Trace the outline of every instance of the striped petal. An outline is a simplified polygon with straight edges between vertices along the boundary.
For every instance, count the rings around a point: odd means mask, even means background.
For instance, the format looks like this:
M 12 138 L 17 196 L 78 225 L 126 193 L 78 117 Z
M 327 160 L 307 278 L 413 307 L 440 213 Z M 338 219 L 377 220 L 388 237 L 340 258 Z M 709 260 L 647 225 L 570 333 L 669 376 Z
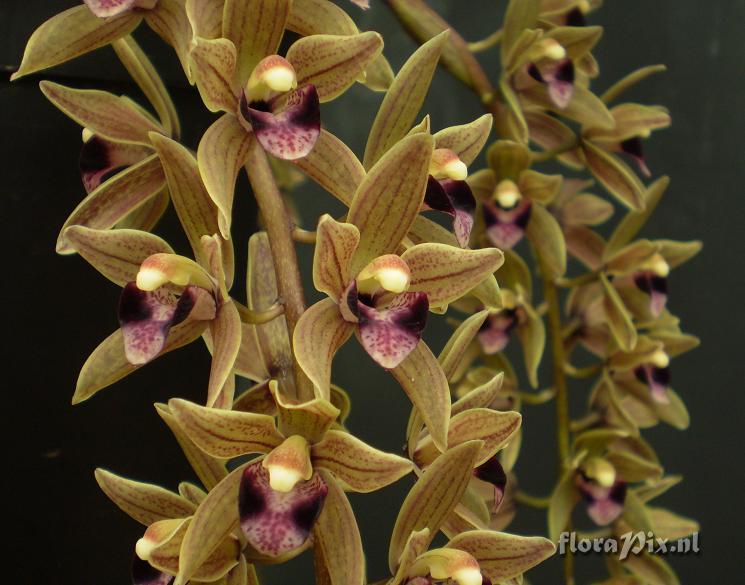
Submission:
M 438 180 L 430 175 L 424 200 L 425 206 L 433 210 L 444 212 L 453 217 L 453 231 L 461 247 L 465 248 L 468 244 L 474 221 L 474 214 L 476 207 L 476 201 L 470 188 L 466 182 L 448 179 Z
M 189 315 L 197 304 L 205 303 L 209 304 L 210 300 L 205 298 L 207 293 L 194 286 L 187 287 L 179 298 L 161 288 L 151 292 L 141 291 L 134 282 L 124 286 L 119 305 L 119 319 L 123 335 L 127 360 L 134 365 L 142 365 L 154 359 L 164 347 L 171 327 L 184 321 Z
M 268 104 L 264 102 L 248 102 L 244 93 L 241 98 L 240 113 L 245 122 L 249 123 L 262 147 L 272 155 L 285 160 L 296 160 L 307 156 L 313 148 L 320 133 L 320 107 L 318 95 L 313 85 L 307 85 L 278 98 L 286 99 L 286 105 L 280 109 L 274 110 L 279 105 L 277 98 Z
M 298 483 L 291 491 L 286 493 L 276 491 L 270 487 L 268 471 L 258 462 L 246 467 L 242 477 L 239 492 L 239 508 L 241 528 L 249 543 L 259 552 L 268 556 L 275 557 L 299 548 L 307 541 L 311 530 L 322 509 L 328 489 L 325 483 L 318 474 L 314 474 L 310 480 Z
M 419 341 L 426 322 L 429 305 L 426 293 L 404 293 L 395 297 L 387 307 L 380 310 L 357 300 L 360 340 L 367 353 L 381 366 L 386 369 L 392 369 L 399 365 L 413 350 Z

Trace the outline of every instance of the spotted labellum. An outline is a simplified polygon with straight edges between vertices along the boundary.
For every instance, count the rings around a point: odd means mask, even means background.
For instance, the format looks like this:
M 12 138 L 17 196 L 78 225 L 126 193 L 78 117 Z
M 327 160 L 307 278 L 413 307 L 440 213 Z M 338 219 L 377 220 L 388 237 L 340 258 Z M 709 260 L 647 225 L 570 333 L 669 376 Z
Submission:
M 167 353 L 203 341 L 210 372 L 188 376 L 191 385 L 155 408 L 190 463 L 195 476 L 172 490 L 96 469 L 96 481 L 113 503 L 142 526 L 131 566 L 132 585 L 250 585 L 282 579 L 282 564 L 301 555 L 312 556 L 316 582 L 331 585 L 513 585 L 533 581 L 528 571 L 554 554 L 562 534 L 572 525 L 618 536 L 631 531 L 683 537 L 698 530 L 697 523 L 649 503 L 677 483 L 645 436 L 646 430 L 661 423 L 683 430 L 691 424 L 683 387 L 671 388 L 670 362 L 699 344 L 681 328 L 673 270 L 697 256 L 701 243 L 657 238 L 646 224 L 671 183 L 646 163 L 647 140 L 672 122 L 667 108 L 623 101 L 624 94 L 663 66 L 642 67 L 607 87 L 593 52 L 602 37 L 600 0 L 510 0 L 489 37 L 470 43 L 425 0 L 331 2 L 323 0 L 83 0 L 46 21 L 31 35 L 13 80 L 40 73 L 109 46 L 137 87 L 137 98 L 41 80 L 43 96 L 81 128 L 80 195 L 58 232 L 56 252 L 79 256 L 119 289 L 118 327 L 97 345 L 81 368 L 72 401 L 81 404 Z M 192 143 L 167 86 L 138 40 L 141 25 L 149 27 L 177 58 L 187 87 L 213 117 L 200 137 Z M 400 414 L 384 387 L 367 394 L 381 408 L 363 413 L 394 444 L 395 454 L 361 440 L 360 414 L 351 414 L 370 373 L 400 388 L 412 406 L 404 429 L 389 428 Z M 386 491 L 385 505 L 393 508 L 387 559 L 376 557 L 356 520 L 369 495 L 401 481 L 408 493 Z M 476 97 L 447 112 L 458 124 L 436 129 L 437 120 L 422 111 L 439 65 Z M 678 582 L 666 559 L 643 554 L 624 563 L 607 555 L 612 583 L 655 585 Z M 367 29 L 385 3 L 419 46 L 395 71 L 381 33 Z M 545 461 L 550 445 L 523 444 L 523 428 L 532 429 L 535 408 L 555 400 L 557 461 Z M 527 506 L 547 511 L 546 536 L 520 536 L 508 532 Z M 345 143 L 369 118 L 352 103 L 378 104 L 362 150 Z M 185 250 L 177 249 L 159 235 L 161 218 L 181 227 Z M 345 377 L 339 366 L 356 357 L 342 349 L 353 336 L 363 352 Z M 249 232 L 235 214 L 247 201 L 259 218 Z M 475 54 L 496 50 L 499 71 L 486 71 Z M 521 475 L 532 464 L 544 474 L 530 474 L 539 498 Z M 567 584 L 583 559 L 563 563 Z M 245 283 L 236 282 L 236 260 L 245 261 Z M 247 239 L 247 255 L 234 247 Z M 354 99 L 337 100 L 354 87 Z

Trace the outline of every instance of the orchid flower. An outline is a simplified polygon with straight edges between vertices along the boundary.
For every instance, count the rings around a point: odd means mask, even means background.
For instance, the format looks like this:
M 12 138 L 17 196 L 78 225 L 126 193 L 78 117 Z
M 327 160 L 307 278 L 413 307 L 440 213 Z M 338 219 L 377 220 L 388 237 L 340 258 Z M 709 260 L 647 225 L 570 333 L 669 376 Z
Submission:
M 361 492 L 376 491 L 396 481 L 411 471 L 412 465 L 408 460 L 376 450 L 345 432 L 333 428 L 340 411 L 327 400 L 319 398 L 303 403 L 285 402 L 276 383 L 270 385 L 277 406 L 278 420 L 268 415 L 206 408 L 181 400 L 172 400 L 168 405 L 195 445 L 213 457 L 224 459 L 255 453 L 266 454 L 260 459 L 243 466 L 235 509 L 240 518 L 241 529 L 248 542 L 258 554 L 276 557 L 303 550 L 324 504 L 329 488 L 328 481 L 337 482 L 346 489 Z M 223 429 L 219 434 L 213 431 L 217 428 Z
M 560 176 L 543 174 L 530 169 L 530 152 L 525 146 L 511 141 L 502 140 L 492 144 L 486 157 L 490 168 L 471 175 L 467 180 L 480 203 L 483 229 L 487 241 L 502 249 L 511 249 L 522 239 L 526 232 L 533 213 L 539 213 L 543 216 L 547 215 L 543 210 L 536 212 L 535 208 L 537 204 L 543 208 L 551 203 L 559 191 L 562 182 Z

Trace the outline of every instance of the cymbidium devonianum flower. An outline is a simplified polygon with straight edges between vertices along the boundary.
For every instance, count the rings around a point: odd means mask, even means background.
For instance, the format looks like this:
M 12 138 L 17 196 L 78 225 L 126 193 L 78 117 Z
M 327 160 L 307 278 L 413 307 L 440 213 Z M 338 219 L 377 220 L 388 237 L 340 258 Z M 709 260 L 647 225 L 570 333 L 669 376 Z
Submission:
M 603 526 L 624 522 L 627 530 L 649 530 L 643 504 L 637 496 L 638 490 L 643 490 L 645 485 L 651 485 L 660 480 L 664 473 L 655 452 L 645 440 L 622 429 L 601 426 L 578 433 L 573 444 L 577 454 L 552 494 L 549 509 L 550 531 L 554 537 L 556 531 L 562 529 L 564 520 L 569 519 L 576 504 L 583 500 L 586 513 L 595 524 Z
M 283 13 L 270 23 L 276 33 L 270 40 L 263 31 L 256 39 L 246 36 L 210 39 L 197 38 L 190 55 L 190 63 L 195 81 L 205 104 L 211 111 L 225 113 L 205 133 L 198 147 L 199 168 L 208 191 L 220 210 L 220 225 L 224 238 L 229 233 L 235 184 L 238 173 L 246 162 L 254 138 L 270 154 L 281 159 L 296 161 L 305 157 L 311 152 L 321 133 L 320 104 L 336 98 L 363 76 L 366 69 L 381 53 L 383 43 L 379 34 L 371 32 L 348 36 L 314 35 L 301 38 L 290 46 L 285 56 L 276 55 L 288 15 Z
M 492 274 L 502 263 L 502 253 L 495 249 L 465 250 L 441 244 L 417 244 L 398 254 L 401 244 L 420 208 L 429 174 L 429 156 L 433 140 L 428 135 L 417 134 L 403 140 L 372 169 L 358 189 L 345 223 L 339 223 L 329 216 L 322 217 L 319 223 L 314 265 L 314 284 L 331 298 L 311 308 L 299 323 L 297 336 L 304 334 L 304 320 L 310 325 L 318 312 L 337 314 L 339 337 L 346 339 L 352 331 L 356 332 L 363 346 L 375 361 L 387 369 L 395 369 L 409 356 L 419 342 L 429 309 L 440 309 L 464 295 Z
M 480 204 L 485 240 L 502 249 L 509 249 L 515 246 L 523 237 L 529 225 L 532 214 L 537 213 L 544 217 L 548 214 L 545 208 L 558 193 L 562 182 L 561 175 L 547 175 L 530 169 L 531 155 L 527 147 L 516 142 L 501 140 L 494 143 L 488 150 L 487 159 L 490 168 L 475 173 L 469 177 L 468 182 Z
M 585 461 L 579 469 L 576 478 L 577 487 L 586 503 L 586 510 L 588 515 L 597 525 L 604 526 L 610 524 L 618 518 L 623 510 L 627 487 L 625 482 L 617 476 L 615 468 L 607 461 L 598 457 L 594 457 Z
M 559 25 L 578 27 L 586 25 L 586 15 L 601 6 L 602 0 L 541 0 L 540 5 L 540 17 Z
M 587 79 L 598 75 L 597 64 L 590 53 L 602 34 L 602 27 L 571 26 L 557 25 L 548 20 L 539 20 L 540 7 L 538 2 L 531 2 L 527 9 L 511 9 L 507 11 L 502 29 L 509 31 L 501 40 L 502 75 L 499 87 L 504 97 L 503 115 L 498 116 L 497 123 L 502 136 L 515 138 L 523 142 L 528 141 L 527 113 L 532 110 L 551 110 L 575 119 L 589 117 L 588 107 L 595 108 L 597 100 L 587 88 Z
M 218 211 L 202 184 L 195 159 L 183 146 L 161 135 L 153 135 L 153 143 L 162 181 L 168 182 L 171 199 L 194 252 L 196 261 L 177 255 L 165 241 L 149 233 L 128 229 L 109 229 L 112 219 L 131 204 L 135 190 L 111 191 L 120 197 L 121 207 L 109 208 L 101 205 L 96 189 L 78 208 L 72 217 L 87 219 L 80 224 L 63 227 L 58 243 L 62 249 L 77 252 L 109 279 L 123 288 L 120 310 L 121 329 L 105 340 L 93 353 L 81 371 L 74 401 L 83 400 L 164 352 L 192 342 L 209 329 L 216 353 L 209 391 L 211 402 L 219 398 L 222 386 L 229 378 L 241 341 L 240 312 L 226 292 L 232 284 L 234 268 L 232 243 L 218 236 Z
M 429 585 L 435 582 L 453 582 L 459 585 L 479 585 L 502 582 L 519 577 L 522 573 L 554 552 L 554 545 L 545 538 L 527 538 L 486 529 L 472 528 L 472 523 L 452 522 L 453 514 L 461 508 L 467 488 L 473 480 L 474 469 L 488 448 L 482 440 L 467 440 L 438 455 L 427 468 L 419 472 L 419 478 L 402 505 L 391 537 L 388 560 L 392 577 L 387 585 L 413 584 Z M 431 543 L 441 529 L 450 540 L 444 547 L 428 550 Z M 462 518 L 474 517 L 468 511 Z M 450 481 L 441 481 L 445 473 Z
M 276 384 L 272 381 L 272 392 L 277 402 L 278 418 L 256 413 L 211 409 L 181 400 L 170 400 L 170 409 L 193 442 L 208 454 L 219 459 L 230 459 L 254 453 L 265 454 L 260 458 L 240 467 L 240 484 L 234 504 L 245 539 L 258 554 L 270 557 L 278 557 L 304 550 L 316 519 L 322 513 L 330 482 L 338 482 L 346 491 L 369 492 L 381 489 L 412 471 L 412 463 L 406 459 L 377 450 L 344 431 L 333 428 L 340 411 L 327 400 L 321 397 L 305 403 L 285 402 Z
M 459 506 L 453 511 L 453 515 L 444 521 L 444 529 L 453 531 L 455 527 L 465 525 L 472 529 L 487 529 L 490 525 L 492 515 L 496 513 L 504 497 L 507 480 L 505 471 L 497 454 L 519 436 L 521 415 L 513 411 L 498 411 L 491 407 L 501 388 L 503 375 L 498 374 L 486 383 L 474 389 L 453 404 L 448 432 L 448 449 L 452 449 L 465 442 L 473 440 L 483 441 L 483 448 L 474 464 L 473 475 Z M 423 427 L 421 419 L 416 418 L 414 423 L 408 427 L 409 439 L 408 444 L 409 456 L 419 469 L 426 470 L 440 455 L 439 449 L 435 446 L 431 436 Z

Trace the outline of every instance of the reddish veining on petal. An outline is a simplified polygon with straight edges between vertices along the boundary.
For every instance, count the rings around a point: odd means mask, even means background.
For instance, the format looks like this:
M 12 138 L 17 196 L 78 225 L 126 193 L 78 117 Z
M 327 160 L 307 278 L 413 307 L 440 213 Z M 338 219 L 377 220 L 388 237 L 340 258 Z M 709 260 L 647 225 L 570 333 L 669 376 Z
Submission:
M 248 541 L 258 552 L 270 556 L 277 556 L 298 548 L 305 543 L 316 520 L 321 511 L 328 489 L 322 479 L 316 473 L 307 481 L 300 481 L 288 494 L 273 490 L 270 486 L 268 473 L 259 462 L 249 466 L 244 470 L 239 492 L 239 510 L 241 527 Z

